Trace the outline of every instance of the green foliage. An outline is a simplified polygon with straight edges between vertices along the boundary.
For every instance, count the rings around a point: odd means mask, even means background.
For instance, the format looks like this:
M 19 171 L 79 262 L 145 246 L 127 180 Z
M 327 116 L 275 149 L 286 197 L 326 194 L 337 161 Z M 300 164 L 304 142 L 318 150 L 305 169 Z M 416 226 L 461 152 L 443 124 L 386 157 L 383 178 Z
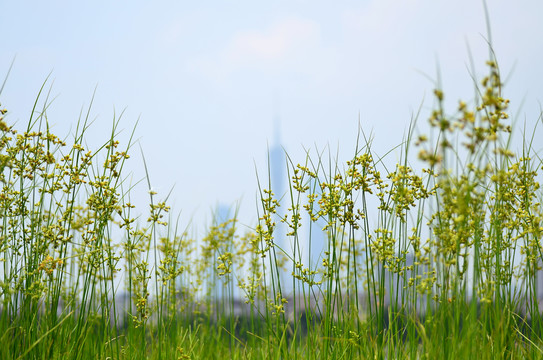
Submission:
M 371 149 L 371 141 L 361 132 L 352 158 L 343 164 L 318 152 L 298 164 L 286 155 L 289 188 L 287 194 L 274 194 L 271 184 L 259 183 L 258 222 L 253 230 L 240 233 L 236 214 L 224 223 L 214 222 L 201 240 L 179 229 L 165 201 L 155 202 L 155 193 L 150 190 L 149 216 L 143 225 L 135 219 L 122 173 L 131 143 L 120 151 L 116 120 L 109 139 L 95 152 L 83 147 L 88 117 L 80 120 L 71 142 L 50 134 L 46 99 L 40 112 L 41 90 L 25 130 L 19 132 L 6 121 L 7 110 L 0 111 L 0 331 L 2 359 L 69 359 L 110 358 L 120 359 L 309 358 L 542 358 L 541 319 L 536 278 L 541 270 L 543 219 L 538 178 L 541 162 L 532 149 L 532 140 L 524 139 L 521 157 L 510 149 L 509 101 L 503 97 L 499 69 L 494 59 L 487 63 L 489 75 L 483 78 L 471 106 L 460 100 L 453 114 L 446 113 L 444 91 L 435 89 L 435 108 L 429 116 L 431 134 L 413 137 L 414 125 L 399 148 L 400 160 L 391 170 Z M 412 164 L 409 149 L 419 146 L 418 163 Z M 325 238 L 323 252 L 317 250 L 317 238 Z

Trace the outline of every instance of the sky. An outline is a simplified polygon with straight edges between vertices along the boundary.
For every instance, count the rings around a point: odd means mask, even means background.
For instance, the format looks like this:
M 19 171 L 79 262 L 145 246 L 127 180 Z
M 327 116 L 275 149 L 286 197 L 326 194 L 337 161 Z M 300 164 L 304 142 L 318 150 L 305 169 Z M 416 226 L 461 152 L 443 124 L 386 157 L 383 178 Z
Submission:
M 316 1 L 296 0 L 280 1 L 107 1 L 79 2 L 53 1 L 3 1 L 1 14 L 0 78 L 6 74 L 14 57 L 14 64 L 0 99 L 1 105 L 9 110 L 8 122 L 26 123 L 38 92 L 45 79 L 54 99 L 47 114 L 56 135 L 68 135 L 74 128 L 81 110 L 87 108 L 96 90 L 91 112 L 94 122 L 86 137 L 91 147 L 107 140 L 113 119 L 121 114 L 119 139 L 125 142 L 134 128 L 138 144 L 133 147 L 125 175 L 131 174 L 134 184 L 145 176 L 139 145 L 144 152 L 152 187 L 165 197 L 173 186 L 170 203 L 185 223 L 191 220 L 197 227 L 209 222 L 212 210 L 219 205 L 240 203 L 240 221 L 250 227 L 256 222 L 256 172 L 265 177 L 268 146 L 274 146 L 274 122 L 279 125 L 280 142 L 295 162 L 304 162 L 306 149 L 331 149 L 343 163 L 353 154 L 359 126 L 374 137 L 374 151 L 382 154 L 400 143 L 414 114 L 421 108 L 418 130 L 425 133 L 438 73 L 452 112 L 458 99 L 473 99 L 473 83 L 470 74 L 470 53 L 478 78 L 485 74 L 489 40 L 482 1 L 400 0 Z M 538 0 L 487 0 L 493 48 L 506 80 L 505 96 L 511 99 L 511 111 L 530 128 L 536 125 L 543 93 L 543 22 L 543 2 Z M 147 199 L 146 184 L 136 185 L 131 196 L 142 203 Z

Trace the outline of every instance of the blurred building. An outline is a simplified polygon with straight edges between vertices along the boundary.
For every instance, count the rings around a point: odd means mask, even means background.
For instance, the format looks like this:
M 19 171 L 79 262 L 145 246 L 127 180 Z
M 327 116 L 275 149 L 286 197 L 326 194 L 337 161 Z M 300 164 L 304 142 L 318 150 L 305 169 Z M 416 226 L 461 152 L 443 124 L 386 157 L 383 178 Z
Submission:
M 261 177 L 261 187 L 266 189 L 270 188 L 274 195 L 274 199 L 278 201 L 280 205 L 277 211 L 275 220 L 276 226 L 274 233 L 274 242 L 282 249 L 286 252 L 290 253 L 291 246 L 286 235 L 287 230 L 285 224 L 280 221 L 280 217 L 285 217 L 289 204 L 289 200 L 286 195 L 286 186 L 287 182 L 286 173 L 286 156 L 285 151 L 281 143 L 281 138 L 280 119 L 278 115 L 275 115 L 273 121 L 273 141 L 268 151 L 269 161 L 269 173 L 269 177 Z M 287 280 L 290 276 L 288 271 L 281 272 L 281 284 L 290 284 L 291 282 Z M 276 249 L 276 255 L 281 256 L 285 255 Z

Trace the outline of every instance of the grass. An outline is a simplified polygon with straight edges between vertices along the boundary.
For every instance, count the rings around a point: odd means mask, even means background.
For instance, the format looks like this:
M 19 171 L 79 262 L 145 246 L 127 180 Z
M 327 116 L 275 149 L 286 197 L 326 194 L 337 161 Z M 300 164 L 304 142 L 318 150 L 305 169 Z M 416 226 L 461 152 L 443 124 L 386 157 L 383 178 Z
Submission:
M 394 149 L 400 160 L 392 168 L 372 151 L 372 140 L 361 131 L 352 158 L 344 163 L 323 152 L 309 153 L 300 164 L 285 154 L 287 193 L 274 195 L 270 171 L 265 179 L 259 177 L 258 222 L 251 231 L 240 232 L 236 212 L 226 221 L 214 221 L 202 238 L 191 237 L 149 186 L 150 202 L 147 217 L 137 216 L 130 200 L 130 186 L 122 172 L 132 145 L 131 139 L 122 149 L 118 141 L 118 119 L 113 124 L 110 136 L 96 151 L 84 148 L 89 113 L 80 119 L 74 135 L 65 140 L 50 133 L 47 112 L 49 101 L 43 84 L 26 127 L 16 132 L 3 109 L 0 124 L 0 359 L 342 359 L 361 358 L 462 359 L 543 358 L 542 323 L 539 305 L 537 274 L 541 268 L 542 209 L 538 173 L 543 163 L 533 148 L 534 137 L 524 137 L 520 156 L 511 151 L 511 124 L 497 61 L 493 58 L 487 62 L 488 75 L 478 82 L 476 97 L 468 102 L 460 101 L 452 113 L 446 111 L 443 90 L 435 89 L 435 108 L 429 113 L 430 134 L 416 136 L 413 121 L 404 142 Z

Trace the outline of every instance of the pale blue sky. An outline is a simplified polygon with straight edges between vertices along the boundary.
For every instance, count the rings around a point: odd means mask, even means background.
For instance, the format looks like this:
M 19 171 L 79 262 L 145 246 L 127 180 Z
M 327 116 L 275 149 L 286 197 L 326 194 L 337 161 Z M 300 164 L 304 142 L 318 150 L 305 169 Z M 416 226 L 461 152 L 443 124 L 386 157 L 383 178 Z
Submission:
M 117 113 L 126 108 L 121 125 L 127 135 L 140 116 L 136 134 L 145 152 L 153 184 L 164 196 L 175 183 L 172 201 L 187 219 L 194 214 L 196 223 L 201 223 L 215 205 L 242 199 L 242 218 L 247 224 L 254 221 L 256 181 L 254 165 L 265 172 L 266 144 L 272 142 L 274 114 L 280 115 L 282 143 L 296 161 L 303 161 L 303 147 L 331 145 L 334 151 L 339 143 L 341 160 L 346 160 L 354 148 L 359 117 L 364 130 L 375 133 L 375 148 L 382 153 L 399 143 L 413 113 L 425 98 L 419 127 L 425 131 L 433 84 L 421 72 L 435 77 L 438 62 L 446 95 L 454 103 L 461 96 L 469 100 L 474 92 L 467 68 L 469 43 L 479 75 L 483 75 L 488 52 L 485 44 L 486 28 L 482 2 L 471 0 L 443 1 L 438 0 L 280 1 L 199 1 L 132 1 L 113 2 L 23 1 L 2 3 L 0 74 L 6 73 L 15 54 L 16 61 L 0 102 L 11 111 L 8 120 L 25 122 L 40 86 L 50 72 L 55 100 L 49 112 L 49 119 L 59 134 L 65 134 L 76 121 L 81 107 L 88 105 L 96 84 L 98 89 L 92 112 L 97 121 L 89 133 L 89 141 L 105 140 L 115 109 Z M 542 0 L 488 0 L 494 45 L 503 73 L 514 71 L 507 85 L 505 95 L 513 100 L 512 110 L 517 111 L 521 100 L 526 99 L 520 118 L 535 125 L 543 95 L 543 49 Z M 143 174 L 139 150 L 134 147 L 128 169 L 138 180 Z M 137 188 L 132 196 L 144 198 L 145 188 Z

